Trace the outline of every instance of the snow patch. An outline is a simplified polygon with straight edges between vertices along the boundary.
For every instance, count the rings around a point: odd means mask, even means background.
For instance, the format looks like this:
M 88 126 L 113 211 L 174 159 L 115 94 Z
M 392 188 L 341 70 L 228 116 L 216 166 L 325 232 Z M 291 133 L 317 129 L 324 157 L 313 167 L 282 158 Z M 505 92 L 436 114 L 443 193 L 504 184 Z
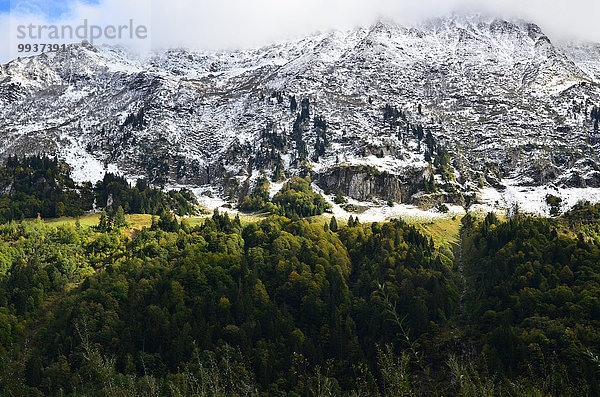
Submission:
M 72 143 L 72 145 L 67 147 L 61 152 L 64 159 L 71 168 L 71 177 L 76 183 L 88 182 L 95 183 L 103 179 L 108 170 L 104 166 L 104 164 L 85 151 L 86 150 L 76 143 Z M 109 171 L 116 174 L 118 171 L 115 165 Z

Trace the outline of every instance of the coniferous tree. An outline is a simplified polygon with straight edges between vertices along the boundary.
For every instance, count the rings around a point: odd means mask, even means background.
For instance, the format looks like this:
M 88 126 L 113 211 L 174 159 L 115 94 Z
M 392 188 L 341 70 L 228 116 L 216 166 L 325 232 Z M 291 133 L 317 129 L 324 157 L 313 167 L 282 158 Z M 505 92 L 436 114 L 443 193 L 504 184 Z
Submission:
M 297 102 L 295 96 L 291 96 L 290 99 L 290 110 L 292 113 L 296 112 L 298 105 L 297 107 Z
M 120 228 L 126 226 L 125 214 L 122 206 L 120 204 L 114 214 L 112 223 L 114 228 Z
M 423 139 L 424 135 L 424 130 L 422 126 L 423 125 L 418 125 L 417 128 L 417 137 L 420 142 Z
M 167 232 L 177 232 L 179 229 L 179 225 L 177 219 L 174 214 L 164 211 L 163 210 L 158 221 L 158 227 L 163 230 Z
M 335 217 L 336 216 L 332 216 L 329 226 L 329 229 L 334 232 L 337 232 L 338 230 L 338 226 L 337 221 Z
M 104 232 L 104 231 L 108 231 L 110 228 L 110 221 L 108 218 L 105 210 L 102 210 L 98 226 L 97 225 L 98 230 Z
M 426 135 L 425 136 L 425 143 L 427 147 L 429 152 L 432 153 L 434 152 L 436 147 L 435 140 L 433 136 L 430 131 L 427 131 Z
M 55 207 L 55 216 L 58 217 L 62 217 L 64 214 L 65 216 L 65 204 L 62 202 L 58 202 Z
M 428 151 L 429 150 L 425 151 L 425 156 L 424 158 L 426 162 L 431 163 L 432 160 L 430 152 Z
M 304 98 L 301 102 L 301 115 L 300 113 L 301 121 L 303 122 L 310 119 L 310 102 L 309 98 Z
M 271 180 L 274 182 L 276 182 L 280 180 L 282 176 L 283 172 L 283 167 L 281 158 L 278 154 L 276 164 Z

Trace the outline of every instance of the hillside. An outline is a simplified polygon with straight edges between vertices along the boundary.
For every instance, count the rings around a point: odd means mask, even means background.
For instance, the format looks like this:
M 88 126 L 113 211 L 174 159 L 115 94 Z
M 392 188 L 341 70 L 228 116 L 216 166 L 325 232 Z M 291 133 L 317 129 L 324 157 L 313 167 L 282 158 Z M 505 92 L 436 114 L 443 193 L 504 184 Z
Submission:
M 491 213 L 482 221 L 469 216 L 463 219 L 459 246 L 435 244 L 431 237 L 399 219 L 385 223 L 362 224 L 354 221 L 340 227 L 303 219 L 295 220 L 274 216 L 242 225 L 240 219 L 217 213 L 195 227 L 163 217 L 149 227 L 132 231 L 125 226 L 104 231 L 79 225 L 48 226 L 39 221 L 0 225 L 0 395 L 169 396 L 312 396 L 517 395 L 598 395 L 600 337 L 598 332 L 600 251 L 597 235 L 565 236 L 559 221 L 521 216 L 502 223 Z M 569 220 L 577 223 L 578 213 L 599 213 L 596 207 L 581 208 Z

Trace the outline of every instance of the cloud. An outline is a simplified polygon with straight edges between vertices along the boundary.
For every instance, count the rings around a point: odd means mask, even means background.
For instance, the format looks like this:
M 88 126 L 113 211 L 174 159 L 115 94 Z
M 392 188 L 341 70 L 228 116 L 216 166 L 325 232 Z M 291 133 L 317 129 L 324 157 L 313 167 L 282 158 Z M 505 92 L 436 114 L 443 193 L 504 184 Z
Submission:
M 597 27 L 597 17 L 600 13 L 600 2 L 589 0 L 489 0 L 306 0 L 299 2 L 280 0 L 160 0 L 108 0 L 77 2 L 73 0 L 60 2 L 69 5 L 69 9 L 58 13 L 42 9 L 40 4 L 53 4 L 59 0 L 20 0 L 20 12 L 12 12 L 9 17 L 0 13 L 0 32 L 8 32 L 9 46 L 14 46 L 15 27 L 21 23 L 53 23 L 78 24 L 85 19 L 100 26 L 125 23 L 131 19 L 149 26 L 151 39 L 139 44 L 156 48 L 183 47 L 195 49 L 221 49 L 253 47 L 329 29 L 346 29 L 358 25 L 367 25 L 379 18 L 390 18 L 406 25 L 430 17 L 442 15 L 456 9 L 465 8 L 496 14 L 509 18 L 521 17 L 537 23 L 554 39 L 566 37 L 580 38 L 600 42 L 600 31 Z M 15 52 L 13 48 L 0 48 L 0 60 L 5 61 Z
M 155 45 L 170 46 L 177 42 L 189 47 L 197 46 L 214 48 L 244 46 L 253 46 L 309 33 L 316 30 L 343 29 L 358 25 L 366 25 L 381 17 L 394 19 L 401 23 L 412 23 L 430 17 L 442 15 L 456 9 L 464 8 L 498 14 L 511 18 L 520 17 L 531 20 L 541 25 L 546 32 L 557 37 L 572 36 L 600 41 L 600 31 L 597 27 L 597 17 L 600 13 L 600 2 L 593 0 L 487 0 L 307 0 L 300 2 L 293 2 L 277 0 L 224 0 L 216 1 L 179 0 L 170 2 L 156 1 L 153 6 L 153 24 Z

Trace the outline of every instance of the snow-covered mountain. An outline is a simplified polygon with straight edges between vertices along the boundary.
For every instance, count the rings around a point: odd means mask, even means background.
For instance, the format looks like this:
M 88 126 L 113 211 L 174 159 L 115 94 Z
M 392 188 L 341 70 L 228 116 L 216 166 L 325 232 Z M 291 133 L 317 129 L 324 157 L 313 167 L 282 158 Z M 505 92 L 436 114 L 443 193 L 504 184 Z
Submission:
M 452 15 L 409 27 L 381 21 L 368 28 L 330 32 L 253 50 L 226 52 L 194 52 L 173 49 L 141 60 L 121 48 L 71 45 L 67 51 L 17 59 L 0 68 L 0 158 L 13 154 L 57 153 L 70 163 L 78 180 L 98 180 L 107 171 L 118 172 L 130 178 L 142 177 L 172 186 L 185 185 L 228 199 L 245 194 L 260 174 L 282 181 L 287 175 L 310 173 L 316 187 L 331 195 L 339 193 L 369 207 L 389 200 L 429 208 L 446 201 L 467 208 L 511 208 L 547 212 L 546 195 L 563 197 L 564 209 L 581 199 L 600 200 L 599 136 L 589 114 L 600 101 L 600 45 L 584 43 L 553 44 L 536 24 L 498 19 L 477 15 Z

